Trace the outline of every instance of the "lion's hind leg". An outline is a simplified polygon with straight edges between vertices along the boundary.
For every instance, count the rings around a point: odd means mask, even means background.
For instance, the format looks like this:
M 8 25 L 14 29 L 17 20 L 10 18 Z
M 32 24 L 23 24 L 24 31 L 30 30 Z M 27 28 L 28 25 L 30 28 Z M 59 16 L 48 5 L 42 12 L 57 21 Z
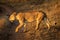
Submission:
M 36 20 L 37 24 L 36 22 L 36 26 L 35 30 L 37 30 L 39 26 L 39 25 L 41 22 L 44 16 L 45 15 L 41 12 L 42 13 L 38 13 Z

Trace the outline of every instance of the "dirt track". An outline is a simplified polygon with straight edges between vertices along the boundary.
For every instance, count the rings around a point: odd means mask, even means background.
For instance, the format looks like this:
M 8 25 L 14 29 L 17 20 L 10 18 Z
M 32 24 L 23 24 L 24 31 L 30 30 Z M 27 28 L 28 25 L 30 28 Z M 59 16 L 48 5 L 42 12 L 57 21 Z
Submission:
M 60 0 L 49 0 L 49 1 L 47 0 L 41 3 L 41 4 L 35 4 L 35 3 L 33 3 L 32 4 L 28 2 L 27 3 L 9 3 L 9 4 L 6 3 L 5 4 L 12 6 L 12 9 L 16 12 L 18 13 L 18 12 L 24 12 L 25 11 L 25 12 L 30 10 L 37 10 L 38 11 L 38 10 L 41 10 L 44 11 L 49 19 L 49 20 L 52 26 L 51 26 L 50 30 L 47 30 L 47 27 L 46 27 L 47 25 L 45 23 L 43 19 L 40 25 L 39 25 L 39 29 L 35 31 L 34 27 L 35 28 L 35 24 L 37 22 L 27 23 L 25 30 L 26 29 L 26 32 L 23 32 L 23 30 L 24 28 L 20 29 L 19 32 L 17 33 L 14 32 L 16 27 L 18 25 L 18 21 L 16 21 L 14 23 L 11 23 L 9 21 L 7 22 L 8 26 L 5 27 L 5 26 L 3 26 L 4 28 L 2 29 L 2 31 L 0 31 L 0 38 L 1 40 L 60 40 Z M 4 18 L 2 17 L 2 18 Z M 4 11 L 3 11 L 4 12 Z M 6 12 L 7 13 L 7 12 Z M 1 19 L 1 18 L 0 18 Z M 6 19 L 6 18 L 5 18 Z M 1 20 L 0 20 L 1 21 Z M 9 23 L 9 24 L 8 23 Z M 0 24 L 1 25 L 1 24 Z

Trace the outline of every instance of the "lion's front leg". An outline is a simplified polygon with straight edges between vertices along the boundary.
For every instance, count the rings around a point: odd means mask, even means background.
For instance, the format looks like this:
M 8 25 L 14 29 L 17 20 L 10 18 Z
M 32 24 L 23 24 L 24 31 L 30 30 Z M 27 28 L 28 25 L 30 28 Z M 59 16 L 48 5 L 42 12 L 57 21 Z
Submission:
M 24 23 L 21 21 L 20 20 L 19 24 L 15 30 L 15 32 L 18 32 L 21 27 L 22 29 L 22 27 Z
M 18 32 L 20 28 L 22 28 L 24 24 L 24 17 L 23 13 L 18 13 L 16 17 L 16 18 L 19 22 L 19 25 L 16 27 L 15 32 Z

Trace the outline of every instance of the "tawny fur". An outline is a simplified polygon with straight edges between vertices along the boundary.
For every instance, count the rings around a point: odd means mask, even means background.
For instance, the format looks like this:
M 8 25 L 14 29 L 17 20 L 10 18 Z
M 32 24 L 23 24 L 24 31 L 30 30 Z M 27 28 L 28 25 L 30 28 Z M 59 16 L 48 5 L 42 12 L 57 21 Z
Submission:
M 15 17 L 19 22 L 19 24 L 16 29 L 15 32 L 19 32 L 18 31 L 24 24 L 24 28 L 26 24 L 24 21 L 24 18 L 27 22 L 31 22 L 36 21 L 36 26 L 35 30 L 39 29 L 38 28 L 38 25 L 42 20 L 44 16 L 45 15 L 41 12 L 37 11 L 32 11 L 30 12 L 23 12 L 25 13 L 19 12 L 16 16 L 16 12 L 15 12 L 11 15 L 9 19 L 11 22 L 15 20 Z

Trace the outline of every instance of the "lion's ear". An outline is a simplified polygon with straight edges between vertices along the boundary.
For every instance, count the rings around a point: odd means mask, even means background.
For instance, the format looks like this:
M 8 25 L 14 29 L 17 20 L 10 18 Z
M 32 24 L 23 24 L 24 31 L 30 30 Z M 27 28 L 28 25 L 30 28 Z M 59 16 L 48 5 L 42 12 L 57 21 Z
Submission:
M 16 12 L 14 12 L 10 15 L 16 15 Z

